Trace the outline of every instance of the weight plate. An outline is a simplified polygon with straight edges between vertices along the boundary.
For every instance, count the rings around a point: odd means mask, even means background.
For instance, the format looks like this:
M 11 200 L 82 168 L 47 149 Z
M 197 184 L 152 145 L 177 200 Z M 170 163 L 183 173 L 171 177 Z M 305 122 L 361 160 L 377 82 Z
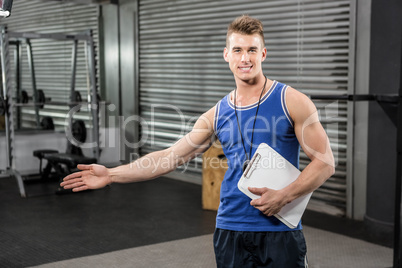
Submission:
M 43 117 L 41 121 L 41 125 L 42 129 L 47 130 L 54 130 L 54 126 L 53 119 L 51 117 L 47 116 L 45 117 Z
M 80 109 L 81 105 L 82 104 L 78 104 L 83 101 L 82 100 L 81 95 L 79 91 L 73 91 L 70 101 L 73 103 L 70 106 L 70 108 L 76 107 L 76 105 L 80 105 L 79 106 Z M 79 109 L 76 112 L 78 112 L 81 110 Z
M 75 139 L 79 142 L 84 143 L 86 140 L 87 132 L 86 134 L 86 129 L 84 121 L 80 120 L 77 120 L 73 122 L 72 127 L 72 134 Z
M 23 90 L 21 92 L 21 102 L 24 103 L 28 103 L 29 99 L 29 97 L 27 91 Z
M 73 94 L 72 101 L 75 102 L 81 102 L 82 100 L 82 99 L 81 95 L 79 91 L 74 91 Z
M 39 108 L 42 109 L 43 109 L 44 105 L 44 104 L 46 101 L 45 95 L 43 91 L 44 90 L 37 90 L 38 98 L 38 103 L 40 103 Z
M 2 96 L 0 96 L 0 114 L 1 116 L 5 115 L 6 111 L 6 104 Z

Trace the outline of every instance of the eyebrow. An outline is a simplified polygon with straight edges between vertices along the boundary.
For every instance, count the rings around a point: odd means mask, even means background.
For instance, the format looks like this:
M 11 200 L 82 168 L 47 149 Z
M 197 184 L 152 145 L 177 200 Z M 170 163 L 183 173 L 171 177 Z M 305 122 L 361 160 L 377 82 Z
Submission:
M 259 48 L 255 46 L 252 46 L 247 49 L 249 50 L 253 49 L 256 50 Z M 241 49 L 243 48 L 241 47 L 236 46 L 232 48 L 232 50 Z

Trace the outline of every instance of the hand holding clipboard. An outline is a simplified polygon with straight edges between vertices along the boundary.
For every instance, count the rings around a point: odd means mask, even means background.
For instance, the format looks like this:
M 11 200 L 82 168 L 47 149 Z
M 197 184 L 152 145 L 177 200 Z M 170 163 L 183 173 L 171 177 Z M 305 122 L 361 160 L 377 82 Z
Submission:
M 268 145 L 262 142 L 257 149 L 247 168 L 244 172 L 238 183 L 238 188 L 241 191 L 252 199 L 260 198 L 260 196 L 254 194 L 249 191 L 247 187 L 255 187 L 260 188 L 265 187 L 276 190 L 279 190 L 285 187 L 297 179 L 300 173 L 300 171 L 288 161 Z M 277 218 L 290 228 L 296 228 L 304 212 L 312 193 L 307 194 L 307 195 L 297 198 L 283 207 L 280 212 L 274 215 Z

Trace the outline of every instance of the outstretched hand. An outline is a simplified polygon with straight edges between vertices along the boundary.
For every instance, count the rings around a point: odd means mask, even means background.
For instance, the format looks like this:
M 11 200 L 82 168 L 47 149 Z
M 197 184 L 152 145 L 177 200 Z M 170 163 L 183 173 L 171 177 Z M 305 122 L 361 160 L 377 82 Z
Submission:
M 73 192 L 77 192 L 90 189 L 97 189 L 105 187 L 107 185 L 112 183 L 108 170 L 105 166 L 94 164 L 89 165 L 79 165 L 76 167 L 82 171 L 71 174 L 65 177 L 60 185 L 62 187 L 65 189 L 72 189 Z
M 283 196 L 282 195 L 280 191 L 267 188 L 263 188 L 249 187 L 249 191 L 254 194 L 257 195 L 261 196 L 260 198 L 252 200 L 250 204 L 267 216 L 273 216 L 273 215 L 278 213 L 287 202 Z

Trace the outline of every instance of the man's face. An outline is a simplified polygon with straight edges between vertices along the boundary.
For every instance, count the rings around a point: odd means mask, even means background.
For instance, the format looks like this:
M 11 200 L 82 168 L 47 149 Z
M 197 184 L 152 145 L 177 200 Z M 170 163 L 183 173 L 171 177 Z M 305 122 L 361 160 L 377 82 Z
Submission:
M 261 66 L 266 57 L 266 49 L 263 45 L 262 38 L 257 34 L 249 35 L 245 35 L 237 33 L 232 33 L 229 37 L 228 41 L 229 47 L 224 48 L 224 57 L 225 61 L 229 63 L 229 66 L 235 77 L 241 80 L 246 81 L 252 80 L 262 73 L 262 68 Z

